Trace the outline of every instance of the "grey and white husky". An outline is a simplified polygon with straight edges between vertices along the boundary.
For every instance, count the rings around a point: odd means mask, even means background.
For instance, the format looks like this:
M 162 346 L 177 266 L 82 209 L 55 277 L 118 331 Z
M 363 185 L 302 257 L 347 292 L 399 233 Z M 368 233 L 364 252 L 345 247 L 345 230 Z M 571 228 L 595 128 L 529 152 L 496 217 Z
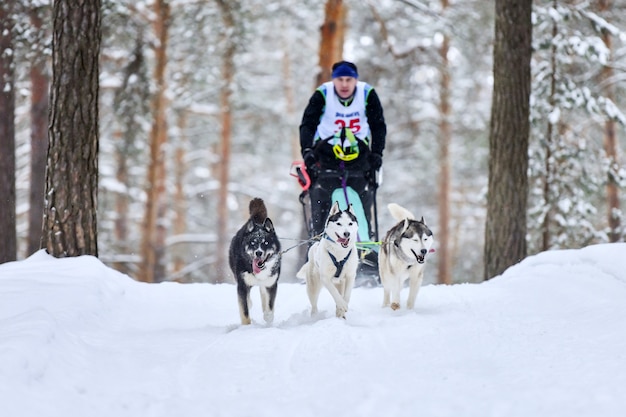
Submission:
M 238 231 L 231 241 L 229 252 L 229 263 L 236 280 L 241 323 L 246 325 L 251 323 L 249 310 L 251 306 L 250 291 L 252 286 L 258 286 L 260 290 L 264 320 L 268 323 L 272 323 L 274 316 L 274 307 L 281 265 L 280 244 L 272 222 L 268 217 L 266 208 L 262 199 L 256 198 L 251 200 L 249 207 L 250 218 Z
M 409 293 L 407 301 L 407 309 L 413 309 L 417 295 L 423 280 L 426 256 L 431 250 L 434 240 L 432 232 L 425 223 L 423 217 L 418 222 L 410 211 L 392 202 L 388 208 L 394 218 L 399 222 L 389 230 L 381 245 L 379 252 L 379 273 L 384 289 L 383 307 L 389 306 L 394 310 L 400 309 L 400 294 L 405 282 L 409 279 Z
M 308 255 L 308 260 L 297 273 L 297 277 L 306 280 L 307 292 L 311 305 L 311 316 L 318 312 L 317 302 L 322 287 L 326 288 L 336 303 L 336 317 L 345 318 L 356 276 L 358 264 L 358 257 L 356 245 L 358 228 L 357 220 L 351 204 L 346 210 L 341 210 L 336 201 L 332 207 L 326 222 L 323 237 L 309 248 Z

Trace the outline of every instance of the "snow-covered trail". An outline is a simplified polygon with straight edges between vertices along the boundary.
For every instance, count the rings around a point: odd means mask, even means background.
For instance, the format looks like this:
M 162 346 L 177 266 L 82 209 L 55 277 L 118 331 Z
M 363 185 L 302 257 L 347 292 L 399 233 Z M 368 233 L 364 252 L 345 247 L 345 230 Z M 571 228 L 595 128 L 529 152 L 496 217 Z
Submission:
M 365 416 L 393 415 L 400 416 L 617 416 L 615 409 L 626 410 L 623 388 L 626 384 L 626 264 L 621 258 L 625 244 L 569 252 L 549 253 L 530 258 L 487 283 L 448 286 L 430 285 L 421 289 L 415 311 L 382 309 L 382 288 L 355 288 L 346 320 L 336 319 L 330 295 L 322 291 L 319 316 L 311 317 L 304 284 L 280 284 L 274 324 L 263 324 L 257 288 L 253 290 L 252 326 L 240 326 L 235 287 L 229 284 L 141 284 L 106 267 L 93 257 L 55 260 L 41 252 L 24 261 L 0 265 L 0 401 L 9 416 L 62 416 L 70 415 L 108 416 L 322 416 L 339 414 Z

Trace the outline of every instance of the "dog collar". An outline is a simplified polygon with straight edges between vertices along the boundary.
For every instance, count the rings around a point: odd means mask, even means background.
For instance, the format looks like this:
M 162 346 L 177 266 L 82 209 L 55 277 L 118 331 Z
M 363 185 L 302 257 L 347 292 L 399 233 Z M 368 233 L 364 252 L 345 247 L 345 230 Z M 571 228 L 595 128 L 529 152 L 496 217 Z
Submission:
M 336 258 L 332 253 L 328 252 L 327 252 L 333 263 L 336 268 L 336 272 L 334 276 L 334 278 L 338 278 L 340 275 L 342 271 L 344 266 L 351 254 L 352 250 L 353 249 L 351 249 L 343 260 L 339 261 L 338 262 Z

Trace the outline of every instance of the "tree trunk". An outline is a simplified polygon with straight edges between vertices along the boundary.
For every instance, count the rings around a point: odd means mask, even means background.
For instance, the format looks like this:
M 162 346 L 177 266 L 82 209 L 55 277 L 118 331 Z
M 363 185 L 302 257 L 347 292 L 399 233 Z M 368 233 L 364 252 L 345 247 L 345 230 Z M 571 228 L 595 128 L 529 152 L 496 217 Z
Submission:
M 484 278 L 489 279 L 500 274 L 509 267 L 523 259 L 527 253 L 526 233 L 527 227 L 528 175 L 529 110 L 532 25 L 531 18 L 532 0 L 523 0 L 516 2 L 505 0 L 495 0 L 496 14 L 494 52 L 494 81 L 489 140 L 490 147 L 489 160 L 489 177 L 485 242 Z
M 116 252 L 126 254 L 137 251 L 135 241 L 137 233 L 133 233 L 135 223 L 130 218 L 130 209 L 135 193 L 131 192 L 135 185 L 134 176 L 131 172 L 132 168 L 137 163 L 136 158 L 138 153 L 137 142 L 143 142 L 147 133 L 142 126 L 141 120 L 145 119 L 150 113 L 150 104 L 149 79 L 144 62 L 144 51 L 145 45 L 142 34 L 138 34 L 132 55 L 123 71 L 124 77 L 122 83 L 116 91 L 113 105 L 118 127 L 113 133 L 114 142 L 115 172 L 116 181 L 124 187 L 123 191 L 115 193 L 115 216 L 113 232 Z M 113 268 L 125 274 L 137 274 L 137 269 L 135 265 L 127 260 L 120 260 L 113 263 Z
M 541 250 L 545 251 L 549 250 L 551 246 L 552 234 L 551 229 L 555 203 L 553 193 L 551 190 L 553 181 L 556 179 L 556 175 L 553 157 L 554 138 L 555 132 L 554 126 L 552 122 L 548 120 L 545 142 L 545 161 L 544 159 L 545 168 L 543 188 L 543 195 L 545 208 L 545 212 L 542 224 L 542 237 Z M 550 84 L 550 93 L 549 102 L 552 109 L 556 105 L 557 63 L 557 47 L 553 44 L 551 48 L 550 63 L 551 67 Z M 558 31 L 558 21 L 554 20 L 552 30 L 552 37 L 556 38 Z M 553 7 L 557 8 L 557 0 L 553 0 Z
M 289 48 L 290 42 L 286 28 L 283 28 L 284 37 L 282 37 L 283 45 L 283 60 L 282 71 L 285 88 L 285 95 L 287 114 L 288 118 L 293 121 L 294 127 L 298 122 L 296 112 L 294 85 L 294 79 L 292 73 L 291 56 Z M 293 161 L 302 160 L 300 149 L 299 135 L 295 129 L 291 142 L 291 153 Z M 295 249 L 299 260 L 297 266 L 305 263 L 308 250 L 308 245 L 301 245 Z M 303 242 L 309 238 L 305 222 L 303 221 L 301 224 L 299 239 Z M 297 181 L 293 181 L 293 187 L 298 193 L 303 192 Z
M 52 67 L 53 71 L 50 108 L 48 160 L 47 164 L 43 235 L 43 244 L 49 253 L 56 257 L 87 255 L 98 256 L 97 239 L 98 136 L 98 107 L 99 57 L 101 38 L 101 4 L 99 0 L 77 3 L 72 0 L 54 0 L 53 12 Z
M 41 54 L 37 56 L 31 67 L 30 73 L 31 87 L 31 156 L 28 235 L 27 244 L 27 255 L 32 254 L 41 248 L 43 215 L 45 182 L 46 166 L 46 156 L 48 144 L 47 128 L 48 128 L 49 77 L 46 73 L 45 55 Z M 30 17 L 31 23 L 35 31 L 43 31 L 43 22 L 37 10 L 30 10 Z
M 321 84 L 331 79 L 331 68 L 334 62 L 342 60 L 345 29 L 346 11 L 342 0 L 327 0 L 325 7 L 325 19 L 323 24 L 320 29 L 321 35 L 319 53 L 319 67 L 320 71 L 316 79 L 316 87 Z
M 168 28 L 170 20 L 170 7 L 166 0 L 157 0 L 154 4 L 154 13 L 155 19 L 153 24 L 156 37 L 158 41 L 155 47 L 155 63 L 154 80 L 156 87 L 152 102 L 153 125 L 150 134 L 150 158 L 148 170 L 146 189 L 147 194 L 141 250 L 142 260 L 138 274 L 139 280 L 145 282 L 161 282 L 165 277 L 164 257 L 165 253 L 165 226 L 161 220 L 165 214 L 165 147 L 167 140 L 167 126 L 165 113 L 166 103 L 166 85 L 165 74 L 167 59 Z
M 175 185 L 174 207 L 173 236 L 185 234 L 187 230 L 187 200 L 185 194 L 185 178 L 187 170 L 186 163 L 186 155 L 187 139 L 185 134 L 187 121 L 187 115 L 185 111 L 180 111 L 178 115 L 178 130 L 181 136 L 178 139 L 175 155 L 174 181 Z M 174 274 L 182 270 L 185 264 L 185 244 L 181 244 L 172 249 L 173 269 Z
M 450 231 L 450 209 L 451 175 L 450 150 L 451 137 L 450 114 L 450 75 L 448 57 L 450 39 L 445 33 L 440 49 L 441 65 L 440 70 L 441 74 L 440 89 L 440 122 L 439 126 L 440 148 L 440 155 L 439 162 L 440 166 L 439 187 L 438 192 L 439 212 L 438 255 L 438 283 L 443 284 L 451 284 L 451 278 Z M 442 10 L 444 14 L 448 6 L 448 0 L 442 0 Z
M 609 231 L 608 236 L 610 242 L 616 242 L 622 239 L 619 191 L 619 186 L 618 182 L 619 174 L 618 149 L 616 135 L 616 130 L 615 121 L 611 119 L 606 119 L 604 129 L 604 148 L 609 164 L 609 169 L 606 189 L 608 213 L 608 221 Z M 615 103 L 615 91 L 610 81 L 614 75 L 613 67 L 609 64 L 604 66 L 601 75 L 602 80 L 607 82 L 605 96 Z M 608 12 L 612 9 L 611 0 L 599 0 L 599 8 L 601 13 Z M 606 46 L 612 54 L 612 42 L 610 33 L 605 30 L 602 33 L 602 38 Z M 613 62 L 612 58 L 609 62 Z
M 289 51 L 290 40 L 286 31 L 286 27 L 283 27 L 283 32 L 285 35 L 281 38 L 283 51 L 282 60 L 282 73 L 286 106 L 287 118 L 295 125 L 298 123 L 296 112 L 296 104 L 294 86 L 294 79 L 292 73 L 292 66 L 290 50 Z M 295 129 L 290 140 L 292 160 L 301 160 L 299 136 Z
M 115 200 L 115 207 L 114 236 L 119 250 L 124 251 L 126 248 L 125 244 L 128 240 L 129 235 L 128 229 L 129 198 L 128 193 L 116 193 Z M 122 130 L 116 130 L 113 135 L 116 144 L 115 151 L 116 168 L 115 173 L 116 180 L 119 184 L 123 184 L 128 188 L 129 180 L 128 154 L 124 151 L 128 150 L 128 139 Z M 112 267 L 123 274 L 131 274 L 131 269 L 127 262 L 114 262 Z
M 0 196 L 0 234 L 0 263 L 16 260 L 17 250 L 16 221 L 16 195 L 15 172 L 16 168 L 15 147 L 15 86 L 13 52 L 13 41 L 12 36 L 15 23 L 13 13 L 13 2 L 4 2 L 0 7 L 0 125 Z
M 230 239 L 228 232 L 228 226 L 229 214 L 227 202 L 228 198 L 228 186 L 230 181 L 229 172 L 230 168 L 231 152 L 232 118 L 231 99 L 233 87 L 234 71 L 234 61 L 236 46 L 233 36 L 235 28 L 235 21 L 231 7 L 226 0 L 218 0 L 218 4 L 221 10 L 224 27 L 224 33 L 222 41 L 225 48 L 222 57 L 222 85 L 220 89 L 220 113 L 221 125 L 220 158 L 218 175 L 219 183 L 218 210 L 218 226 L 216 268 L 216 274 L 214 282 L 219 283 L 227 282 L 226 277 L 228 273 L 227 252 Z

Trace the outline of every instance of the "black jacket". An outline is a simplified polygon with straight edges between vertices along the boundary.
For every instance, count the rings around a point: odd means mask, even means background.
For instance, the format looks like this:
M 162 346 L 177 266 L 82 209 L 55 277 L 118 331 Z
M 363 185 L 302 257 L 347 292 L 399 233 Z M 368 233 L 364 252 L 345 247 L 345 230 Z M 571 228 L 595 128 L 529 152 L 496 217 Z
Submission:
M 317 89 L 311 97 L 307 106 L 305 109 L 300 127 L 300 144 L 302 153 L 309 149 L 313 149 L 322 168 L 336 168 L 339 164 L 339 160 L 334 155 L 330 146 L 323 146 L 322 141 L 318 141 L 315 148 L 313 148 L 313 142 L 316 130 L 325 108 L 325 96 Z M 369 170 L 369 157 L 370 153 L 376 153 L 382 157 L 383 151 L 385 147 L 386 133 L 386 126 L 384 118 L 382 105 L 376 92 L 373 88 L 367 97 L 366 106 L 366 114 L 370 130 L 371 140 L 370 149 L 361 141 L 359 141 L 360 152 L 358 158 L 352 161 L 345 163 L 347 169 Z

